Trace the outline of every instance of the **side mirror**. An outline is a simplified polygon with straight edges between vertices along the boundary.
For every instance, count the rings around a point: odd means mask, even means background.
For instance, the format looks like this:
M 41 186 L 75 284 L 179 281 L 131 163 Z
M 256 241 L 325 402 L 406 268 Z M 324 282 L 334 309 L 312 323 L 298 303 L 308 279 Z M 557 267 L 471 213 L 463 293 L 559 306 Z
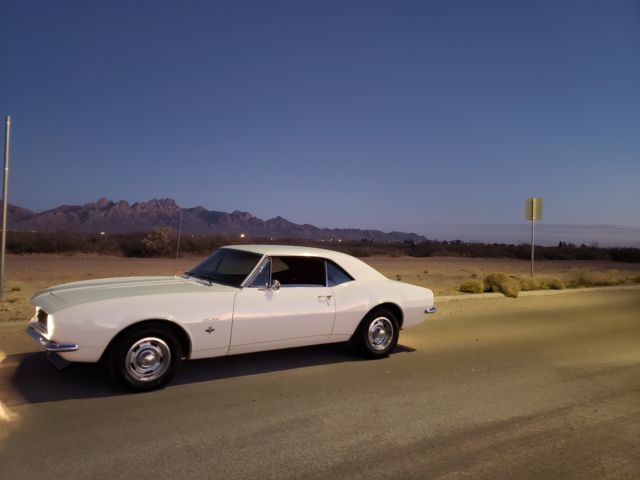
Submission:
M 276 291 L 280 289 L 281 285 L 281 283 L 276 279 L 275 278 L 272 282 L 271 286 L 271 290 Z

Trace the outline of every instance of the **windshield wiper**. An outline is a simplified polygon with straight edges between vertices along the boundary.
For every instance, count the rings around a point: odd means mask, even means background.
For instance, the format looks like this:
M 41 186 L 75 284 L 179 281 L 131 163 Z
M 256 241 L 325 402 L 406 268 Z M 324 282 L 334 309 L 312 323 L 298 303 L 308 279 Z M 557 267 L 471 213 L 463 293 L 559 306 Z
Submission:
M 195 272 L 187 271 L 189 272 L 185 272 L 185 276 L 190 277 L 188 276 L 193 277 L 197 279 L 203 280 L 209 283 L 210 287 L 213 284 L 214 280 L 212 277 L 210 277 L 194 273 Z

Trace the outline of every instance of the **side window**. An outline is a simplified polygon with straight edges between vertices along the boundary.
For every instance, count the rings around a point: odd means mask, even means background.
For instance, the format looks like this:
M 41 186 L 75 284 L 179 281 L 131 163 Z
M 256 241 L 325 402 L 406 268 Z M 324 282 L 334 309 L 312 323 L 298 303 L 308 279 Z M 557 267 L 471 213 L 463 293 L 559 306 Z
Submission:
M 267 259 L 263 264 L 255 277 L 249 286 L 250 287 L 268 287 L 271 283 L 271 259 Z
M 293 257 L 272 257 L 271 278 L 280 282 L 281 286 L 325 286 L 326 282 L 325 263 L 324 259 L 311 257 Z
M 329 287 L 336 286 L 348 282 L 355 280 L 340 267 L 331 261 L 326 260 L 327 276 L 327 283 Z

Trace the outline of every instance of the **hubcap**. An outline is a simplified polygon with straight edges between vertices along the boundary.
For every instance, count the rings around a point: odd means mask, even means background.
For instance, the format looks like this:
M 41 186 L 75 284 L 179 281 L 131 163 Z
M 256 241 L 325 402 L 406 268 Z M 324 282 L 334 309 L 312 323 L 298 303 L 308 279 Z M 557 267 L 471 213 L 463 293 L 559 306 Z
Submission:
M 155 337 L 148 337 L 136 341 L 129 349 L 126 356 L 126 368 L 129 375 L 134 379 L 138 381 L 147 382 L 153 381 L 161 377 L 168 370 L 171 359 L 171 352 L 169 347 L 162 339 Z
M 393 329 L 393 325 L 389 319 L 385 317 L 379 317 L 372 321 L 368 330 L 368 338 L 370 346 L 375 350 L 380 351 L 384 351 L 389 347 L 393 340 L 394 333 Z

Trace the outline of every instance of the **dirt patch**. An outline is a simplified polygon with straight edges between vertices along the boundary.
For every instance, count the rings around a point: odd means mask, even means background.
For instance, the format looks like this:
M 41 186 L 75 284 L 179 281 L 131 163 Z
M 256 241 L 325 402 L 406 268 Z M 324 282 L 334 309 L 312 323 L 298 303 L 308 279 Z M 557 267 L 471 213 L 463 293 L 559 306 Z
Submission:
M 202 257 L 186 257 L 177 259 L 155 258 L 129 258 L 93 255 L 8 255 L 6 264 L 7 284 L 4 301 L 0 303 L 0 323 L 15 323 L 26 322 L 33 313 L 29 300 L 36 291 L 53 285 L 75 281 L 109 277 L 182 274 L 200 261 Z M 458 295 L 460 285 L 467 280 L 481 280 L 489 273 L 498 271 L 519 277 L 528 275 L 529 263 L 523 260 L 432 257 L 417 258 L 411 257 L 370 257 L 362 259 L 390 278 L 430 288 L 438 295 Z M 640 275 L 640 264 L 632 264 L 595 261 L 539 261 L 535 270 L 542 276 L 554 276 L 566 274 L 578 268 L 596 272 L 614 269 L 632 275 Z

